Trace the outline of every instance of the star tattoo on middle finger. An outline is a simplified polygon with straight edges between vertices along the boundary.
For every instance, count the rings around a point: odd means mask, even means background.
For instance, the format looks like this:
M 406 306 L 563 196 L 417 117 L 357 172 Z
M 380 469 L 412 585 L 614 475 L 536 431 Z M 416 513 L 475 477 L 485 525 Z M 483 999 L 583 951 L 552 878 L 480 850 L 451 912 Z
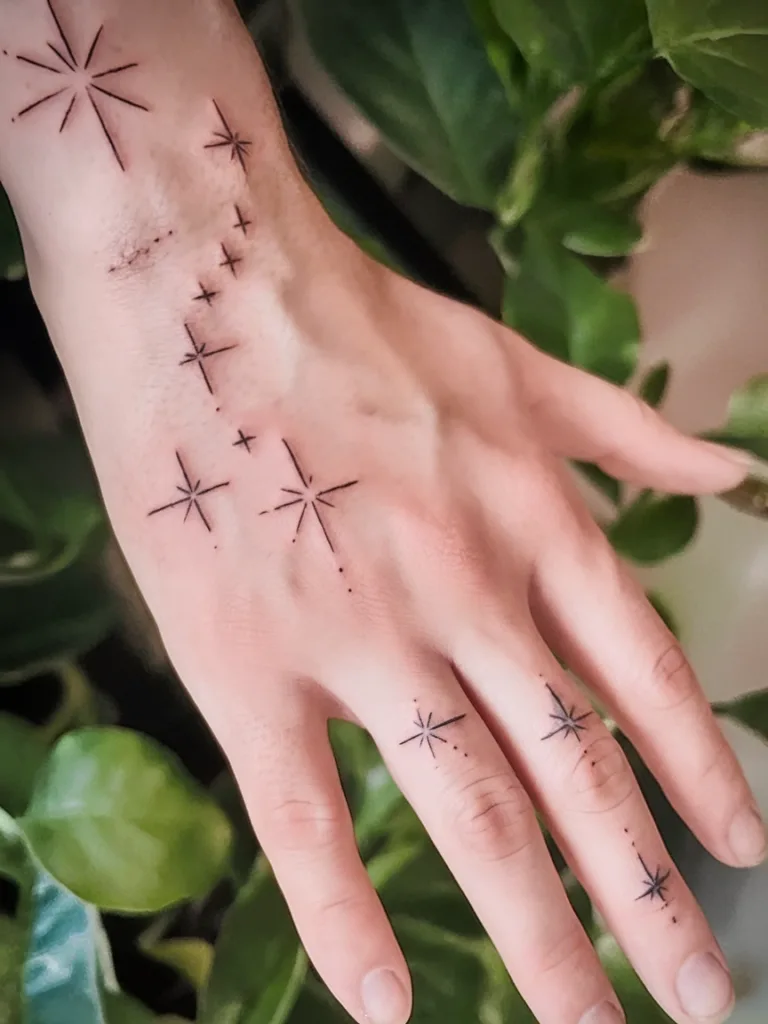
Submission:
M 550 739 L 561 733 L 565 739 L 572 734 L 581 742 L 581 737 L 580 733 L 586 730 L 586 726 L 580 724 L 594 713 L 590 711 L 580 714 L 576 714 L 576 708 L 575 704 L 569 710 L 551 685 L 547 682 L 546 686 L 556 705 L 556 710 L 550 713 L 550 718 L 557 724 L 549 733 L 542 737 L 542 741 Z

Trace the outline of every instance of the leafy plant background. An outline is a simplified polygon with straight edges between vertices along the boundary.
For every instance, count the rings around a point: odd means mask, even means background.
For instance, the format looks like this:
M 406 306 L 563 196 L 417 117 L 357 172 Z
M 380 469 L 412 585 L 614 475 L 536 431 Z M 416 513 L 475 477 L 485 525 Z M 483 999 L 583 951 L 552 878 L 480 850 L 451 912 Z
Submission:
M 194 1015 L 201 1024 L 329 1024 L 347 1019 L 309 966 L 269 867 L 260 855 L 230 774 L 204 784 L 193 778 L 177 755 L 149 735 L 123 726 L 108 687 L 93 684 L 84 667 L 89 655 L 115 628 L 119 610 L 103 568 L 109 532 L 81 439 L 69 426 L 56 432 L 3 428 L 0 432 L 0 686 L 4 692 L 56 693 L 46 718 L 0 712 L 0 1024 L 175 1024 Z M 626 387 L 635 379 L 641 328 L 633 301 L 611 285 L 611 270 L 643 241 L 638 206 L 655 182 L 681 162 L 739 171 L 749 164 L 768 125 L 768 8 L 759 0 L 628 0 L 618 6 L 590 0 L 301 0 L 296 6 L 318 58 L 404 161 L 458 203 L 489 212 L 489 238 L 507 277 L 498 315 L 547 351 Z M 408 957 L 416 987 L 415 1022 L 524 1023 L 532 1020 L 472 911 L 362 730 L 336 722 L 333 738 L 362 853 Z M 695 535 L 699 515 L 695 499 L 646 492 L 628 499 L 621 485 L 592 466 L 577 466 L 614 509 L 604 528 L 618 552 L 638 564 L 653 564 L 682 552 Z M 568 892 L 627 1008 L 630 1021 L 664 1021 L 558 853 L 550 844 Z M 164 1014 L 121 990 L 111 948 L 127 927 L 144 965 L 154 964 L 168 989 L 185 993 L 182 1017 Z M 717 438 L 768 458 L 768 375 L 744 383 Z M 768 691 L 715 708 L 768 740 Z M 23 276 L 23 257 L 10 208 L 0 193 L 0 274 Z M 668 838 L 680 824 L 625 738 L 620 736 Z M 746 513 L 766 514 L 766 487 L 752 481 L 727 498 Z M 671 369 L 659 364 L 635 385 L 650 404 L 662 404 Z M 355 221 L 342 202 L 328 198 L 331 213 L 353 234 Z M 358 238 L 370 252 L 391 261 L 375 239 Z

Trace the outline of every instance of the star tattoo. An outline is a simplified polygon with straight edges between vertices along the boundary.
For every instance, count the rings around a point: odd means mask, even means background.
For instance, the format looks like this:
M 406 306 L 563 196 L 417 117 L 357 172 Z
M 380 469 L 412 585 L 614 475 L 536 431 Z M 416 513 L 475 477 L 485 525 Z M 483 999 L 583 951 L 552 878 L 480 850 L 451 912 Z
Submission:
M 232 443 L 234 447 L 242 447 L 249 455 L 251 451 L 250 442 L 257 440 L 255 435 L 246 435 L 243 430 L 239 428 L 238 433 L 238 440 Z
M 205 361 L 238 347 L 234 344 L 221 347 L 208 351 L 206 343 L 198 344 L 189 324 L 185 323 L 184 327 L 192 346 L 192 351 L 188 353 L 179 365 L 196 365 L 210 395 L 214 395 L 214 389 L 209 375 L 206 368 Z
M 43 59 L 23 54 L 16 55 L 18 61 L 46 73 L 51 90 L 18 112 L 15 121 L 57 100 L 62 112 L 59 134 L 71 124 L 78 106 L 85 106 L 93 111 L 113 155 L 121 170 L 125 171 L 125 165 L 105 113 L 106 109 L 116 103 L 147 113 L 148 107 L 116 91 L 116 81 L 125 73 L 139 66 L 136 61 L 106 68 L 94 62 L 104 31 L 104 24 L 97 30 L 85 54 L 76 51 L 51 0 L 45 0 L 57 32 L 57 42 L 46 43 L 50 55 Z
M 251 141 L 242 138 L 239 133 L 234 132 L 230 126 L 217 102 L 213 99 L 213 104 L 220 120 L 223 130 L 213 131 L 214 141 L 205 145 L 205 149 L 229 148 L 231 156 L 231 162 L 238 161 L 243 171 L 247 172 L 245 159 L 252 144 Z
M 181 493 L 181 497 L 150 511 L 147 516 L 152 516 L 176 508 L 185 507 L 184 522 L 189 519 L 190 514 L 194 509 L 208 532 L 212 532 L 212 526 L 206 515 L 201 503 L 202 498 L 230 485 L 228 481 L 205 487 L 202 486 L 202 480 L 197 480 L 194 484 L 186 468 L 179 452 L 177 450 L 176 457 L 184 482 L 183 486 L 177 485 L 176 490 Z
M 667 882 L 671 873 L 671 869 L 663 873 L 660 865 L 654 874 L 652 873 L 641 855 L 638 852 L 638 858 L 645 874 L 643 883 L 646 887 L 646 891 L 636 898 L 636 901 L 647 899 L 652 903 L 657 896 L 662 902 L 666 902 L 666 891 L 668 887 Z
M 199 294 L 193 296 L 193 301 L 205 302 L 209 307 L 213 304 L 213 300 L 220 292 L 210 290 L 204 285 L 198 281 L 198 283 L 200 290 Z
M 299 514 L 294 533 L 293 544 L 297 540 L 308 513 L 317 521 L 330 551 L 335 555 L 336 551 L 320 506 L 332 509 L 336 507 L 329 499 L 330 496 L 358 485 L 359 480 L 352 480 L 320 490 L 313 486 L 313 477 L 305 475 L 296 455 L 287 441 L 282 441 L 293 465 L 301 488 L 280 488 L 288 497 L 274 508 L 261 511 L 261 516 L 294 508 Z
M 565 739 L 572 734 L 581 742 L 580 733 L 586 730 L 586 726 L 579 724 L 594 713 L 590 711 L 577 715 L 575 704 L 568 710 L 562 700 L 550 685 L 546 685 L 556 705 L 556 712 L 551 712 L 549 717 L 556 723 L 556 727 L 541 739 L 547 740 L 561 733 Z
M 400 742 L 401 747 L 418 739 L 420 748 L 426 743 L 433 758 L 437 757 L 431 743 L 435 742 L 448 743 L 445 738 L 439 735 L 439 731 L 466 718 L 465 714 L 455 716 L 438 723 L 432 723 L 433 715 L 432 711 L 425 722 L 420 711 L 419 709 L 414 723 L 418 731 L 406 739 Z
M 220 267 L 227 267 L 230 271 L 233 277 L 237 277 L 236 265 L 242 261 L 242 257 L 233 257 L 223 242 L 221 244 L 221 248 L 224 259 L 219 264 Z
M 235 211 L 238 219 L 232 228 L 241 230 L 244 236 L 248 236 L 248 227 L 252 225 L 252 221 L 245 218 L 239 206 L 235 203 Z

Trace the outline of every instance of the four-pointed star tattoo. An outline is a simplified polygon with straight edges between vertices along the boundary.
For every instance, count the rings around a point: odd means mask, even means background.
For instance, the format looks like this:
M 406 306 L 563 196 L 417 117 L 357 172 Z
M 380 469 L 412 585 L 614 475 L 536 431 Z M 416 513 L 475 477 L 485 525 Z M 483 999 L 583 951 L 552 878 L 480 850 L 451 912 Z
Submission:
M 556 711 L 550 713 L 549 717 L 553 719 L 557 726 L 541 739 L 547 740 L 561 733 L 565 739 L 570 735 L 574 735 L 581 742 L 580 733 L 586 730 L 586 726 L 579 724 L 594 713 L 590 711 L 577 715 L 575 704 L 568 710 L 562 700 L 550 685 L 546 685 L 556 705 Z
M 252 142 L 242 138 L 239 133 L 234 132 L 230 126 L 216 100 L 214 98 L 213 103 L 222 125 L 223 130 L 218 130 L 213 132 L 214 141 L 205 145 L 204 149 L 229 148 L 232 162 L 236 160 L 240 163 L 243 172 L 247 172 L 245 159 Z
M 148 107 L 113 90 L 117 77 L 139 66 L 135 61 L 99 70 L 93 63 L 104 29 L 104 24 L 98 29 L 84 57 L 78 55 L 66 32 L 51 0 L 47 0 L 47 5 L 55 25 L 58 37 L 57 43 L 47 42 L 47 48 L 52 56 L 43 59 L 17 53 L 17 60 L 45 72 L 50 81 L 50 90 L 18 112 L 16 119 L 22 118 L 38 108 L 60 98 L 63 115 L 59 127 L 60 134 L 70 124 L 78 104 L 82 101 L 92 109 L 114 156 L 121 170 L 125 171 L 125 165 L 106 119 L 103 108 L 112 103 L 116 102 L 141 111 L 149 111 Z
M 197 366 L 208 391 L 210 395 L 214 395 L 214 389 L 205 365 L 206 360 L 236 348 L 235 344 L 224 346 L 211 350 L 207 349 L 206 343 L 198 344 L 189 324 L 185 323 L 185 329 L 192 346 L 192 351 L 188 353 L 179 365 L 183 366 L 193 364 Z
M 666 890 L 668 887 L 667 882 L 671 873 L 671 869 L 663 873 L 660 865 L 654 874 L 652 873 L 641 855 L 638 852 L 638 858 L 645 874 L 643 883 L 646 887 L 646 891 L 636 898 L 636 901 L 647 899 L 652 903 L 657 896 L 662 902 L 666 902 Z
M 360 481 L 354 480 L 320 490 L 312 486 L 313 476 L 306 476 L 295 454 L 287 441 L 282 441 L 289 455 L 301 485 L 301 489 L 291 488 L 280 488 L 288 497 L 285 501 L 271 509 L 264 510 L 259 515 L 265 515 L 295 507 L 299 513 L 293 539 L 295 543 L 308 512 L 312 513 L 319 524 L 330 551 L 335 554 L 336 551 L 319 506 L 334 509 L 335 505 L 327 499 L 331 495 L 354 486 Z
M 184 522 L 187 521 L 193 508 L 208 531 L 212 532 L 212 526 L 203 509 L 201 499 L 205 496 L 229 486 L 229 481 L 219 483 L 214 485 L 203 487 L 200 479 L 193 483 L 179 452 L 177 450 L 176 458 L 184 480 L 184 486 L 177 485 L 176 489 L 183 496 L 150 511 L 147 516 L 152 516 L 168 510 L 185 506 Z
M 444 743 L 448 742 L 445 738 L 438 734 L 440 730 L 456 723 L 467 717 L 464 713 L 450 718 L 438 723 L 432 723 L 433 715 L 432 711 L 425 722 L 420 711 L 419 709 L 414 723 L 418 731 L 406 739 L 400 742 L 401 747 L 418 739 L 420 748 L 426 743 L 433 758 L 437 757 L 432 745 L 433 741 Z

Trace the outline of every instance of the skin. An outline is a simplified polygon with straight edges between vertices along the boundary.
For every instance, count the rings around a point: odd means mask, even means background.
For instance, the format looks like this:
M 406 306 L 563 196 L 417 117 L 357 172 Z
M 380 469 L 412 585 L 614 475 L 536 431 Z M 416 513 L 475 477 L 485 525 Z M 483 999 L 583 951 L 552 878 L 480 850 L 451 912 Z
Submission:
M 108 119 L 126 169 L 121 171 L 85 103 L 62 133 L 59 107 L 16 117 L 50 79 L 13 56 L 41 54 L 56 36 L 44 0 L 0 0 L 0 173 L 20 222 L 33 288 L 69 379 L 114 527 L 181 678 L 217 735 L 240 784 L 255 829 L 283 889 L 310 957 L 335 995 L 357 1022 L 404 1024 L 411 1001 L 408 969 L 359 857 L 327 735 L 328 719 L 345 718 L 365 726 L 481 918 L 522 993 L 542 1024 L 603 1023 L 595 1008 L 619 1003 L 563 891 L 534 814 L 537 807 L 659 1004 L 679 1023 L 726 1018 L 733 992 L 723 973 L 721 1009 L 697 1016 L 681 1003 L 679 973 L 691 956 L 708 953 L 725 970 L 723 957 L 698 905 L 668 855 L 622 751 L 556 656 L 569 664 L 635 743 L 682 816 L 716 858 L 739 867 L 762 859 L 759 831 L 748 848 L 732 824 L 755 807 L 748 786 L 680 649 L 608 545 L 571 483 L 562 457 L 592 460 L 623 480 L 672 492 L 710 493 L 735 487 L 748 470 L 740 455 L 683 437 L 630 394 L 555 361 L 482 314 L 427 291 L 370 261 L 329 222 L 292 161 L 260 62 L 232 6 L 216 0 L 59 0 L 57 8 L 81 50 L 104 22 L 100 56 L 112 66 L 138 62 L 121 80 L 122 93 L 150 109 L 108 106 Z M 301 506 L 272 511 L 302 490 L 300 471 L 312 495 L 352 480 L 321 507 L 333 553 L 311 508 L 292 544 Z M 225 149 L 204 150 L 219 123 L 212 98 L 250 145 L 244 171 Z M 182 498 L 179 452 L 191 484 L 225 486 L 199 498 L 210 532 L 193 506 L 148 513 Z M 212 396 L 196 364 L 179 366 L 190 349 L 185 322 L 208 348 L 237 347 L 207 361 Z M 439 733 L 446 741 L 403 743 L 431 713 L 433 724 L 464 715 Z M 584 728 L 543 739 L 557 725 L 554 692 Z M 668 872 L 664 899 L 648 899 L 640 856 L 652 871 Z M 222 241 L 242 258 L 235 275 L 222 266 Z M 233 228 L 235 202 L 252 222 L 247 238 Z M 219 293 L 210 303 L 195 299 L 202 285 Z M 240 429 L 253 438 L 250 452 L 235 443 Z M 390 995 L 382 989 L 382 970 L 392 972 Z

